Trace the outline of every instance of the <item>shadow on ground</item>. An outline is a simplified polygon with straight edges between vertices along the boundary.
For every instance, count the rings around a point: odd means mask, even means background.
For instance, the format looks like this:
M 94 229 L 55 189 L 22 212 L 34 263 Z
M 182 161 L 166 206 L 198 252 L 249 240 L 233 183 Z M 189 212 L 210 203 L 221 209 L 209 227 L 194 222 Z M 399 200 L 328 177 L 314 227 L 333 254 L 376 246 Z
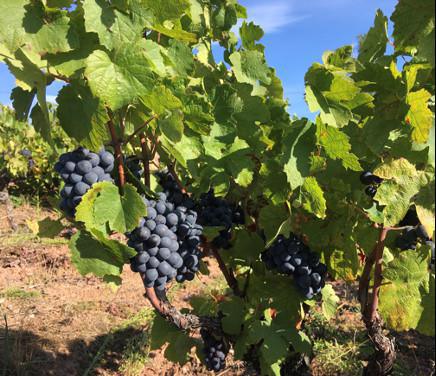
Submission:
M 47 375 L 60 376 L 72 376 L 88 374 L 93 375 L 92 368 L 97 364 L 100 371 L 111 371 L 116 374 L 119 369 L 124 350 L 130 338 L 143 334 L 142 330 L 131 328 L 126 328 L 96 337 L 92 342 L 88 343 L 80 339 L 66 343 L 65 348 L 58 352 L 52 351 L 55 346 L 49 341 L 29 331 L 6 330 L 5 328 L 0 328 L 0 376 L 43 376 Z

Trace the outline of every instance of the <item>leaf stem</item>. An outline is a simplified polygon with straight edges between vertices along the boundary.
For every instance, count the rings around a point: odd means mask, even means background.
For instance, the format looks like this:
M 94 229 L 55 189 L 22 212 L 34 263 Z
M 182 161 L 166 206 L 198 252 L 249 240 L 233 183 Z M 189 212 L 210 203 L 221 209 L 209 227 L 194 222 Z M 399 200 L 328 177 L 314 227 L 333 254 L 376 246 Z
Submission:
M 111 135 L 112 143 L 114 147 L 115 151 L 115 158 L 117 162 L 119 179 L 119 187 L 121 192 L 123 192 L 126 181 L 124 166 L 124 161 L 121 144 L 119 139 L 117 136 L 113 120 L 112 112 L 108 108 L 108 112 L 110 119 L 108 122 L 108 127 Z
M 146 137 L 144 133 L 140 133 L 140 141 L 142 152 L 144 167 L 144 176 L 145 184 L 149 189 L 151 185 L 150 170 L 150 159 L 149 155 L 148 142 Z
M 180 179 L 176 172 L 174 163 L 172 163 L 168 165 L 168 169 L 171 174 L 174 178 L 182 193 L 186 194 L 187 192 L 187 190 Z
M 131 142 L 136 136 L 142 133 L 143 133 L 144 129 L 154 120 L 158 118 L 158 116 L 156 115 L 154 115 L 149 119 L 132 134 L 130 135 L 124 143 L 126 144 Z
M 227 283 L 232 290 L 235 295 L 239 297 L 242 297 L 243 295 L 239 287 L 238 281 L 237 280 L 234 274 L 232 269 L 227 267 L 219 252 L 217 248 L 212 245 L 210 245 L 210 249 L 211 251 L 218 263 L 219 267 L 225 278 Z

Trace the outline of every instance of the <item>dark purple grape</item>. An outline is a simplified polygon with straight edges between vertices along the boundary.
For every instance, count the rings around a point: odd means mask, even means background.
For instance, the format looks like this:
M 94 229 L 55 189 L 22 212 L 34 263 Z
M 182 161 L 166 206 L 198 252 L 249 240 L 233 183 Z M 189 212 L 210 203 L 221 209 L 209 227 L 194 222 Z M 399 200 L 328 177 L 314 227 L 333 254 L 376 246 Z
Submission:
M 155 257 L 151 257 L 147 263 L 147 266 L 150 268 L 155 269 L 159 267 L 160 265 L 160 261 Z
M 85 160 L 81 160 L 83 161 L 78 162 L 75 168 L 76 173 L 77 173 L 83 176 L 92 171 L 93 166 L 92 165 L 89 161 Z
M 76 184 L 74 188 L 74 192 L 78 195 L 82 196 L 86 194 L 86 193 L 91 187 L 88 185 L 82 182 L 80 182 Z
M 171 251 L 167 248 L 160 248 L 158 255 L 159 259 L 163 261 L 169 259 L 171 255 Z
M 145 271 L 145 275 L 146 279 L 147 282 L 151 282 L 155 281 L 159 278 L 159 274 L 157 270 L 155 269 L 149 269 Z
M 68 163 L 65 163 L 64 167 L 64 171 L 69 173 L 73 173 L 75 171 L 76 165 L 74 162 L 70 161 L 66 162 Z
M 146 227 L 141 227 L 137 233 L 138 238 L 142 241 L 145 241 L 149 239 L 151 235 L 151 234 L 150 230 Z
M 99 176 L 94 172 L 92 171 L 88 173 L 83 177 L 83 182 L 91 186 L 99 181 Z
M 109 152 L 105 151 L 101 151 L 99 155 L 100 159 L 100 162 L 103 167 L 107 167 L 113 165 L 115 161 L 115 159 L 113 155 Z
M 96 153 L 92 153 L 92 152 L 88 154 L 87 159 L 91 164 L 93 168 L 96 168 L 100 163 L 100 158 Z

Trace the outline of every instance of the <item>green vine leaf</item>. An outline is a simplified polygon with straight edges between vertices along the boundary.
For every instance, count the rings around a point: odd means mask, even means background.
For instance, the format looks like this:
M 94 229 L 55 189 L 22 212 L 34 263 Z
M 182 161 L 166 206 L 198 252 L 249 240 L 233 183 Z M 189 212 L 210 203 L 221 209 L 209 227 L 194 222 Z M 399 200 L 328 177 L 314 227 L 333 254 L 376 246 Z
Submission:
M 76 220 L 84 223 L 89 232 L 96 229 L 102 232 L 106 232 L 106 225 L 112 230 L 121 233 L 131 231 L 138 226 L 139 220 L 146 215 L 146 206 L 134 187 L 128 184 L 124 188 L 124 195 L 121 196 L 117 187 L 109 182 L 96 183 L 86 194 L 77 209 Z
M 322 219 L 326 217 L 327 205 L 323 190 L 322 189 L 314 176 L 306 178 L 302 187 L 301 188 L 301 195 L 302 205 L 305 210 L 313 214 L 317 217 Z
M 80 231 L 72 237 L 69 245 L 72 255 L 72 262 L 83 276 L 92 274 L 98 277 L 113 276 L 120 276 L 125 263 L 129 262 L 130 258 L 135 256 L 136 252 L 125 245 L 115 240 L 111 240 L 105 237 L 101 232 L 94 230 L 92 234 L 88 232 L 84 232 Z

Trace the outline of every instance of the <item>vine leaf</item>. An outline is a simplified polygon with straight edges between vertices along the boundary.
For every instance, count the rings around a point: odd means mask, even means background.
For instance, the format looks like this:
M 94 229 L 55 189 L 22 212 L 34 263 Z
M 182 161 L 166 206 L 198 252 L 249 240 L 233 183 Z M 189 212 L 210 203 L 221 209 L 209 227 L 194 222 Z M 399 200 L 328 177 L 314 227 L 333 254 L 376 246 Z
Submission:
M 10 99 L 12 100 L 14 109 L 15 109 L 15 113 L 17 120 L 24 121 L 28 119 L 29 115 L 36 92 L 36 90 L 29 91 L 25 90 L 20 87 L 15 87 L 12 91 Z
M 107 123 L 109 119 L 108 115 L 103 105 L 98 98 L 95 98 L 88 87 L 73 85 L 67 85 L 62 88 L 58 94 L 56 101 L 59 105 L 57 113 L 61 126 L 69 136 L 75 139 L 79 144 L 92 150 L 98 150 L 107 139 Z M 80 121 L 80 127 L 76 126 Z
M 394 36 L 396 50 L 410 52 L 416 50 L 421 40 L 431 32 L 434 28 L 435 3 L 430 0 L 403 0 L 398 3 L 391 19 L 394 23 L 393 37 Z
M 256 86 L 258 81 L 268 85 L 271 81 L 270 74 L 270 70 L 266 64 L 264 55 L 257 51 L 241 51 L 233 53 L 230 57 L 230 60 L 233 66 L 233 70 L 238 81 L 242 83 L 248 83 Z
M 280 229 L 282 225 L 289 217 L 289 213 L 283 205 L 268 205 L 261 209 L 259 216 L 259 224 L 265 233 L 266 239 L 267 244 L 276 238 Z
M 87 77 L 90 87 L 94 95 L 100 98 L 114 111 L 131 102 L 138 97 L 146 94 L 153 89 L 156 83 L 156 78 L 152 71 L 162 71 L 163 61 L 159 51 L 159 46 L 151 41 L 142 41 L 135 44 L 128 44 L 118 50 L 116 54 L 110 56 L 105 52 L 101 50 L 94 51 L 86 60 L 85 76 Z
M 165 344 L 169 344 L 165 351 L 165 356 L 168 360 L 182 364 L 186 364 L 189 359 L 189 355 L 191 350 L 196 344 L 194 340 L 186 333 L 178 329 L 173 325 L 169 323 L 159 315 L 155 315 L 151 332 L 151 341 L 150 346 L 151 350 L 161 349 Z
M 396 256 L 384 273 L 385 282 L 382 286 L 380 296 L 380 311 L 384 319 L 389 326 L 395 330 L 400 331 L 414 329 L 420 330 L 424 334 L 434 336 L 434 310 L 435 306 L 434 287 L 434 274 L 428 272 L 428 267 L 430 260 L 429 248 L 425 246 L 416 251 L 405 251 Z
M 327 320 L 331 320 L 336 314 L 337 309 L 339 301 L 340 301 L 339 297 L 337 296 L 332 286 L 333 285 L 327 284 L 322 291 L 322 311 L 324 315 Z
M 378 58 L 384 55 L 386 51 L 386 47 L 389 40 L 387 30 L 388 23 L 388 19 L 381 10 L 378 10 L 375 18 L 374 25 L 369 31 L 366 35 L 361 38 L 360 43 L 359 53 L 358 60 L 364 63 L 372 62 Z
M 284 137 L 283 157 L 284 161 L 284 170 L 292 190 L 294 190 L 304 184 L 304 178 L 310 174 L 310 157 L 314 149 L 315 137 L 315 132 L 316 128 L 314 124 L 307 120 L 302 120 L 293 123 Z
M 79 46 L 79 39 L 77 34 L 74 29 L 70 25 L 70 18 L 65 13 L 65 11 L 60 11 L 54 12 L 52 11 L 50 15 L 51 21 L 47 22 L 47 18 L 42 13 L 41 18 L 41 26 L 36 33 L 30 34 L 29 38 L 32 45 L 32 49 L 39 54 L 42 55 L 49 53 L 53 54 L 61 52 L 68 52 Z
M 13 54 L 23 43 L 26 37 L 26 33 L 22 23 L 26 12 L 25 7 L 29 2 L 28 0 L 16 0 L 12 1 L 0 1 L 0 25 L 8 25 L 8 27 L 0 27 L 0 46 L 3 45 L 9 53 Z
M 232 299 L 224 302 L 220 305 L 220 311 L 225 315 L 222 319 L 222 325 L 224 332 L 230 335 L 238 335 L 241 331 L 245 316 L 245 304 L 242 298 L 236 297 L 232 297 Z
M 435 208 L 435 182 L 433 179 L 429 184 L 424 187 L 418 194 L 415 199 L 415 204 L 417 212 L 420 222 L 424 225 L 426 229 L 429 234 L 433 234 L 435 230 L 435 214 L 434 216 Z
M 53 220 L 48 217 L 44 219 L 36 222 L 30 222 L 32 232 L 40 238 L 48 238 L 53 239 L 59 235 L 64 228 L 64 227 L 60 220 Z
M 326 217 L 327 205 L 323 190 L 318 183 L 315 177 L 306 178 L 302 187 L 301 188 L 301 196 L 303 208 L 310 213 L 314 214 L 317 217 L 322 219 Z
M 242 265 L 249 266 L 258 259 L 260 254 L 264 249 L 265 244 L 262 238 L 258 234 L 250 232 L 246 230 L 239 230 L 236 234 L 236 240 L 234 245 L 231 251 L 231 256 L 233 261 L 237 261 L 237 265 Z
M 377 168 L 374 173 L 385 180 L 379 188 L 375 199 L 380 205 L 385 206 L 383 210 L 384 218 L 384 222 L 386 226 L 396 226 L 405 216 L 410 206 L 412 199 L 427 182 L 424 174 L 418 172 L 415 167 L 407 159 L 402 158 L 390 161 Z
M 262 39 L 264 35 L 264 32 L 260 26 L 256 25 L 252 22 L 248 23 L 244 21 L 240 29 L 240 35 L 243 47 L 250 50 L 254 50 L 259 48 L 261 46 L 256 46 L 256 42 Z
M 92 32 L 97 34 L 101 45 L 105 47 L 110 51 L 114 49 L 119 49 L 125 44 L 132 44 L 141 39 L 144 27 L 144 18 L 137 13 L 133 16 L 120 12 L 111 4 L 105 1 L 84 0 L 83 4 L 85 28 L 88 33 Z
M 112 230 L 121 233 L 133 230 L 138 225 L 140 218 L 146 216 L 146 206 L 134 187 L 129 184 L 125 185 L 124 196 L 120 196 L 118 188 L 110 182 L 102 182 L 94 185 L 91 190 L 86 193 L 77 209 L 76 220 L 84 223 L 86 228 L 90 231 L 96 229 L 102 232 L 106 232 L 106 225 Z
M 318 117 L 316 124 L 317 124 L 317 135 L 318 141 L 330 158 L 334 160 L 341 160 L 344 168 L 356 171 L 361 171 L 362 169 L 357 156 L 351 152 L 351 146 L 349 137 L 339 129 L 323 124 Z
M 85 232 L 80 231 L 72 237 L 69 245 L 72 255 L 72 262 L 80 273 L 84 276 L 89 274 L 93 274 L 98 277 L 113 276 L 120 276 L 124 264 L 130 260 L 130 258 L 135 256 L 136 252 L 132 249 L 117 241 L 105 238 L 103 233 L 93 229 L 93 233 Z
M 420 91 L 408 93 L 407 102 L 409 104 L 410 108 L 407 118 L 413 129 L 412 134 L 412 138 L 415 142 L 424 144 L 428 141 L 430 132 L 433 125 L 434 116 L 429 107 L 429 101 L 433 94 L 422 88 Z

